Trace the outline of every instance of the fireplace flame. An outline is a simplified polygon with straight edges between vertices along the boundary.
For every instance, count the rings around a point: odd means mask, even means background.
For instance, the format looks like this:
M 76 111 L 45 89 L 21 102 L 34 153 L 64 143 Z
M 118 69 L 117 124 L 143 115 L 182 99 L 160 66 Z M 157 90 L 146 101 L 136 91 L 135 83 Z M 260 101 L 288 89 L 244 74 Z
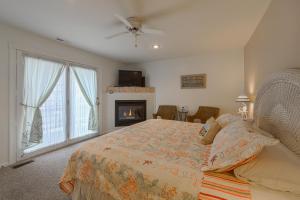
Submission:
M 132 112 L 130 108 L 129 115 L 130 116 L 132 116 Z
M 127 112 L 123 112 L 123 116 L 126 117 L 130 117 L 134 116 L 134 115 L 131 108 L 130 109 L 128 113 Z

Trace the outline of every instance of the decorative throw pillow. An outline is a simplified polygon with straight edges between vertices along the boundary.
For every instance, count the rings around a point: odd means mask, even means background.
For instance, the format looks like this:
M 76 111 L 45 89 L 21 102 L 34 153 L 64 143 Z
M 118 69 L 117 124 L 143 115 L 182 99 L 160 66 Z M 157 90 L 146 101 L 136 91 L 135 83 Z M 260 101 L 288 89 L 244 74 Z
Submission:
M 216 120 L 222 128 L 223 128 L 229 124 L 234 122 L 237 121 L 242 121 L 241 117 L 239 115 L 235 115 L 227 113 L 228 114 L 223 114 L 216 119 Z
M 265 147 L 262 152 L 258 155 L 256 159 L 244 165 L 239 167 L 234 170 L 236 177 L 252 182 L 254 184 L 262 185 L 269 188 L 286 192 L 291 192 L 295 194 L 300 194 L 300 169 L 299 171 L 300 163 L 300 159 L 292 152 L 288 149 L 283 144 L 279 143 L 279 144 L 273 146 Z
M 200 135 L 203 136 L 202 141 L 201 139 L 202 144 L 206 145 L 211 144 L 212 144 L 215 137 L 219 131 L 220 131 L 221 127 L 216 121 L 212 116 L 208 121 L 207 119 L 206 125 L 205 123 L 200 131 Z
M 215 138 L 211 148 L 208 164 L 206 167 L 202 167 L 202 171 L 208 171 L 225 172 L 233 170 L 233 169 L 250 161 L 256 157 L 260 153 L 264 146 L 273 145 L 277 144 L 279 141 L 273 138 L 267 137 L 253 131 L 253 129 L 250 129 L 248 124 L 242 121 L 237 121 L 228 125 L 219 132 Z
M 209 130 L 211 126 L 211 124 L 214 120 L 214 118 L 211 118 L 207 120 L 206 124 L 203 125 L 200 131 L 200 135 L 203 136 L 205 136 Z

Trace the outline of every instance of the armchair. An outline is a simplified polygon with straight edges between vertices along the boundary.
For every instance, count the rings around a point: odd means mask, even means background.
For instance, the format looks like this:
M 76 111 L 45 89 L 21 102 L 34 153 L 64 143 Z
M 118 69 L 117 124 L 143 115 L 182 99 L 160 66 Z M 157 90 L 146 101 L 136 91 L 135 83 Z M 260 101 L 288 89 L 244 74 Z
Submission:
M 177 106 L 171 105 L 160 105 L 156 114 L 155 112 L 153 115 L 154 120 L 155 118 L 156 120 L 159 115 L 162 119 L 175 120 L 177 115 Z
M 212 117 L 217 118 L 219 114 L 220 109 L 215 107 L 213 107 L 199 106 L 198 111 L 193 115 L 191 115 L 187 116 L 187 121 L 190 122 L 194 122 L 196 118 L 198 120 L 200 121 L 198 122 L 205 123 L 206 123 L 207 120 Z

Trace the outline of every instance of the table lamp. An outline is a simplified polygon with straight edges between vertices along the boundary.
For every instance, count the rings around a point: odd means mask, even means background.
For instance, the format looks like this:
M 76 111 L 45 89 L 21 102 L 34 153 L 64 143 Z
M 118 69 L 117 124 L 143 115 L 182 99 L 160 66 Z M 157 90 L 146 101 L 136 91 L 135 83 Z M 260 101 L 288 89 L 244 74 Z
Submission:
M 238 112 L 241 116 L 243 120 L 247 120 L 248 118 L 248 111 L 247 104 L 245 103 L 250 102 L 250 100 L 248 96 L 244 95 L 241 95 L 236 98 L 236 102 L 239 102 L 240 104 L 240 108 L 239 106 Z

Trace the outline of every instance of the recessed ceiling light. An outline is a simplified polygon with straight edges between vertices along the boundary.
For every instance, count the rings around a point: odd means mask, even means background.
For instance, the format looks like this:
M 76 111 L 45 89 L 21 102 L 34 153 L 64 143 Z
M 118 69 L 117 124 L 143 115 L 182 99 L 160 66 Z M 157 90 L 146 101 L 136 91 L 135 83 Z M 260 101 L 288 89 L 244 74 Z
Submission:
M 156 44 L 152 45 L 152 48 L 155 49 L 159 49 L 161 47 L 159 46 L 161 45 Z

